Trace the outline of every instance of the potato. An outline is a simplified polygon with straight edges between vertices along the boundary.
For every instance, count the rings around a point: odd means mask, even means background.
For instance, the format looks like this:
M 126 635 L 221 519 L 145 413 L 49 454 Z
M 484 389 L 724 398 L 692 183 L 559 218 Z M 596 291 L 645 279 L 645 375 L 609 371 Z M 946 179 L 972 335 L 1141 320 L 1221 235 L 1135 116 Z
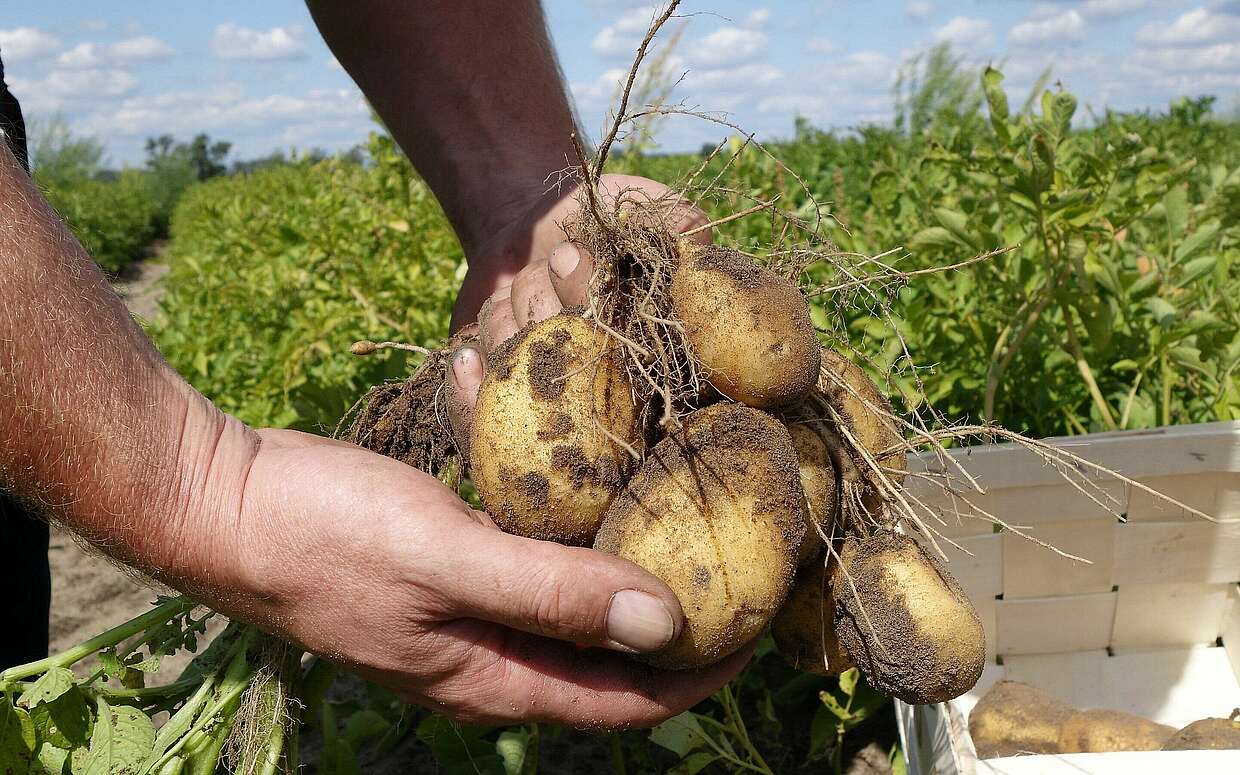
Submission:
M 772 621 L 771 629 L 777 649 L 783 658 L 793 667 L 807 672 L 826 676 L 837 675 L 853 666 L 836 637 L 834 621 L 834 607 L 827 579 L 831 577 L 827 570 L 835 563 L 820 551 L 812 561 L 799 571 L 787 599 Z
M 792 404 L 807 394 L 815 384 L 820 368 L 820 348 L 810 319 L 807 302 L 795 285 L 735 250 L 681 242 L 681 259 L 673 273 L 670 293 L 674 315 L 685 325 L 687 342 L 711 385 L 724 396 L 752 407 L 766 409 Z
M 1162 750 L 1240 750 L 1240 717 L 1234 713 L 1231 719 L 1217 718 L 1208 718 L 1195 721 L 1171 735 L 1163 744 Z
M 681 602 L 686 622 L 680 636 L 663 651 L 641 658 L 664 668 L 691 668 L 710 664 L 732 653 L 761 633 L 784 601 L 793 577 L 796 555 L 806 528 L 796 457 L 787 429 L 770 415 L 736 404 L 720 403 L 690 414 L 679 429 L 653 447 L 646 461 L 609 509 L 594 544 L 596 549 L 631 560 L 668 584 Z
M 471 476 L 487 511 L 505 532 L 575 545 L 589 545 L 607 509 L 635 465 L 632 457 L 614 438 L 636 449 L 643 448 L 638 411 L 618 344 L 584 318 L 563 313 L 527 327 L 492 354 L 487 374 L 479 392 L 470 434 Z
M 985 663 L 985 636 L 979 617 L 955 579 L 913 539 L 887 530 L 865 538 L 848 537 L 841 552 L 840 569 L 833 575 L 832 592 L 834 597 L 837 633 L 851 659 L 875 688 L 911 704 L 943 702 L 963 694 L 977 682 Z
M 1114 710 L 1095 709 L 1075 712 L 1062 722 L 1059 739 L 1059 753 L 1078 753 L 1124 751 L 1148 751 L 1159 750 L 1176 729 L 1136 715 Z
M 1061 726 L 1074 711 L 1072 707 L 1028 684 L 1011 681 L 999 681 L 976 704 L 969 716 L 968 729 L 979 758 L 986 759 L 1015 755 L 1021 753 L 1057 753 L 1059 749 Z
M 823 546 L 821 535 L 831 536 L 834 532 L 833 525 L 837 517 L 838 509 L 837 486 L 835 470 L 827 444 L 822 435 L 827 430 L 801 423 L 789 423 L 787 427 L 797 454 L 801 485 L 806 498 L 807 529 L 798 554 L 798 563 L 803 565 L 817 558 Z
M 842 423 L 860 446 L 881 466 L 902 472 L 906 467 L 906 455 L 896 421 L 891 417 L 892 407 L 886 396 L 862 368 L 841 354 L 829 348 L 823 348 L 821 357 L 823 373 L 818 380 L 818 390 L 840 416 Z M 870 471 L 863 460 L 853 460 L 859 469 L 842 471 L 845 478 L 855 481 Z M 903 474 L 888 471 L 887 475 L 895 485 L 903 480 Z

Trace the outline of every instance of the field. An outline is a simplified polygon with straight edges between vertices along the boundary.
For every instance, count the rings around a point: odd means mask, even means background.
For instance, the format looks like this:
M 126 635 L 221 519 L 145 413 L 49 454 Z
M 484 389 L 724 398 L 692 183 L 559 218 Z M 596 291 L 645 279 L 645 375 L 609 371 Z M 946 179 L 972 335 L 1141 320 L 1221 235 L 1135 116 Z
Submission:
M 798 123 L 794 137 L 766 147 L 804 180 L 804 187 L 755 147 L 733 137 L 707 164 L 702 177 L 719 177 L 728 192 L 703 203 L 714 218 L 778 196 L 778 207 L 810 217 L 816 199 L 834 216 L 825 232 L 843 254 L 886 257 L 897 270 L 877 291 L 893 312 L 895 331 L 870 315 L 876 298 L 846 291 L 825 297 L 813 314 L 825 340 L 848 337 L 909 411 L 926 395 L 946 419 L 994 422 L 1035 437 L 1240 418 L 1240 126 L 1213 114 L 1209 98 L 1180 100 L 1163 113 L 1078 116 L 1085 110 L 1063 89 L 1009 96 L 997 71 L 966 73 L 932 59 L 917 90 L 899 97 L 896 122 L 839 134 Z M 369 139 L 365 163 L 342 159 L 284 164 L 194 185 L 181 198 L 171 218 L 164 297 L 148 331 L 172 365 L 221 407 L 251 424 L 329 432 L 367 386 L 406 375 L 414 361 L 397 351 L 359 360 L 347 352 L 355 339 L 398 340 L 432 347 L 443 339 L 464 260 L 450 228 L 426 187 L 386 136 L 378 132 Z M 368 762 L 380 747 L 433 756 L 442 772 L 525 772 L 570 755 L 617 772 L 840 771 L 861 743 L 876 743 L 883 761 L 893 754 L 889 703 L 855 678 L 819 679 L 786 669 L 767 643 L 731 690 L 657 731 L 595 736 L 533 725 L 505 730 L 460 729 L 424 712 L 406 713 L 382 691 L 342 693 L 325 725 L 321 772 L 349 772 L 357 752 Z M 675 184 L 703 163 L 702 155 L 621 154 L 611 167 Z M 151 236 L 140 223 L 119 237 L 101 233 L 65 201 L 59 205 L 82 236 L 132 256 Z M 770 239 L 770 220 L 757 215 L 721 226 L 718 240 L 758 252 Z M 838 279 L 827 266 L 809 266 L 806 281 L 829 285 Z M 1013 249 L 951 271 L 930 271 L 1008 246 Z M 756 760 L 738 740 L 762 752 Z

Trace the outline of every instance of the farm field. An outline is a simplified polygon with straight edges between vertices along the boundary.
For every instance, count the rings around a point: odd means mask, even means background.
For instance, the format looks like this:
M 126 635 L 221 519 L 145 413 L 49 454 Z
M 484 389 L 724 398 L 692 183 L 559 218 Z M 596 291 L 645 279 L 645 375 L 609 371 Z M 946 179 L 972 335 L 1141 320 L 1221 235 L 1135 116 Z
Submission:
M 851 346 L 901 411 L 918 412 L 931 402 L 944 421 L 993 422 L 1036 438 L 1240 418 L 1240 122 L 1216 113 L 1211 98 L 1181 100 L 1160 113 L 1088 115 L 1065 88 L 1009 95 L 998 71 L 962 71 L 943 50 L 928 62 L 919 89 L 898 99 L 895 123 L 830 133 L 799 122 L 793 136 L 760 149 L 736 137 L 698 154 L 656 155 L 635 150 L 615 156 L 609 168 L 675 184 L 695 173 L 721 183 L 702 204 L 714 220 L 763 200 L 810 221 L 823 208 L 823 234 L 854 267 L 881 253 L 889 267 L 871 296 L 848 288 L 818 295 L 811 314 L 825 344 Z M 250 424 L 330 433 L 368 386 L 406 376 L 420 357 L 393 350 L 358 359 L 347 350 L 354 340 L 395 340 L 433 348 L 446 337 L 450 310 L 464 267 L 460 247 L 433 197 L 386 135 L 374 132 L 362 158 L 293 161 L 189 185 L 169 213 L 167 250 L 143 265 L 128 300 L 171 365 L 218 405 Z M 315 741 L 322 772 L 347 772 L 355 754 L 370 763 L 394 745 L 405 756 L 431 757 L 442 772 L 512 772 L 512 751 L 546 766 L 564 758 L 625 773 L 741 771 L 747 769 L 674 727 L 599 736 L 533 725 L 502 730 L 454 727 L 425 712 L 405 712 L 390 696 L 353 684 L 328 697 L 341 734 Z M 855 676 L 822 679 L 786 668 L 766 638 L 726 702 L 706 701 L 697 711 L 732 727 L 726 738 L 751 740 L 771 772 L 878 772 L 899 769 L 889 702 Z M 57 645 L 67 645 L 140 611 L 146 594 L 103 562 L 82 557 L 61 537 L 53 554 L 58 583 L 109 598 L 57 598 Z M 108 220 L 86 210 L 91 195 L 68 186 L 52 197 L 111 272 L 119 271 L 152 240 L 159 208 L 125 204 L 143 195 L 133 178 L 115 181 L 118 208 L 146 213 L 120 235 L 91 226 Z M 718 226 L 716 241 L 762 255 L 772 240 L 772 220 L 757 214 Z M 806 266 L 804 280 L 809 286 L 845 287 L 835 265 Z M 890 324 L 871 315 L 879 302 L 890 310 Z M 92 611 L 92 617 L 68 619 L 65 607 Z M 733 753 L 753 771 L 757 760 Z

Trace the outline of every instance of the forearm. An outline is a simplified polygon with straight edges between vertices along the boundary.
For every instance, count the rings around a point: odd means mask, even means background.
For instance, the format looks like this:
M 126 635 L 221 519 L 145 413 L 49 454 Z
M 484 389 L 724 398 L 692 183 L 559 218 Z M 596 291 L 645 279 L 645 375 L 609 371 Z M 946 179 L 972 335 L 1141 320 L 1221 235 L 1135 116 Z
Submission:
M 242 470 L 251 432 L 215 409 L 167 366 L 82 249 L 54 215 L 7 149 L 0 143 L 0 485 L 48 517 L 60 521 L 121 560 L 176 585 L 194 578 L 207 550 L 191 520 L 222 519 L 229 505 L 211 503 L 208 493 L 230 492 L 226 480 Z
M 399 0 L 348 3 L 337 0 L 308 0 L 309 6 L 329 46 L 363 91 L 440 201 L 470 256 L 495 230 L 522 213 L 553 184 L 548 177 L 574 163 L 574 120 L 538 0 L 431 0 L 415 3 Z

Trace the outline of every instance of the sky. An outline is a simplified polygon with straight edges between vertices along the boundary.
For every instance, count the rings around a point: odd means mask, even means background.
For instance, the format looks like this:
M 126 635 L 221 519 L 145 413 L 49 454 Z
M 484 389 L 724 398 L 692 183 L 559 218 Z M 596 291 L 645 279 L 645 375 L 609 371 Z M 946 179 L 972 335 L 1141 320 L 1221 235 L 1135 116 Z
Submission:
M 1092 109 L 1163 109 L 1179 95 L 1216 94 L 1224 110 L 1240 110 L 1240 0 L 968 0 L 794 0 L 764 3 L 735 0 L 685 0 L 674 23 L 684 28 L 667 62 L 681 78 L 672 99 L 702 111 L 719 112 L 762 139 L 788 136 L 798 115 L 825 129 L 843 129 L 891 119 L 893 83 L 902 63 L 940 42 L 949 42 L 970 66 L 1000 65 L 1011 95 L 1020 101 L 1045 67 Z M 252 158 L 287 149 L 342 151 L 363 140 L 372 127 L 362 95 L 325 46 L 302 2 L 295 0 L 140 1 L 121 3 L 98 0 L 5 0 L 0 7 L 0 52 L 10 87 L 36 122 L 59 114 L 75 133 L 100 139 L 113 166 L 141 164 L 145 137 L 167 133 L 186 139 L 199 131 L 234 142 L 234 158 Z M 653 11 L 649 3 L 614 0 L 544 0 L 549 27 L 584 128 L 596 137 Z M 730 131 L 695 118 L 669 121 L 657 137 L 663 151 L 691 150 L 719 140 Z

